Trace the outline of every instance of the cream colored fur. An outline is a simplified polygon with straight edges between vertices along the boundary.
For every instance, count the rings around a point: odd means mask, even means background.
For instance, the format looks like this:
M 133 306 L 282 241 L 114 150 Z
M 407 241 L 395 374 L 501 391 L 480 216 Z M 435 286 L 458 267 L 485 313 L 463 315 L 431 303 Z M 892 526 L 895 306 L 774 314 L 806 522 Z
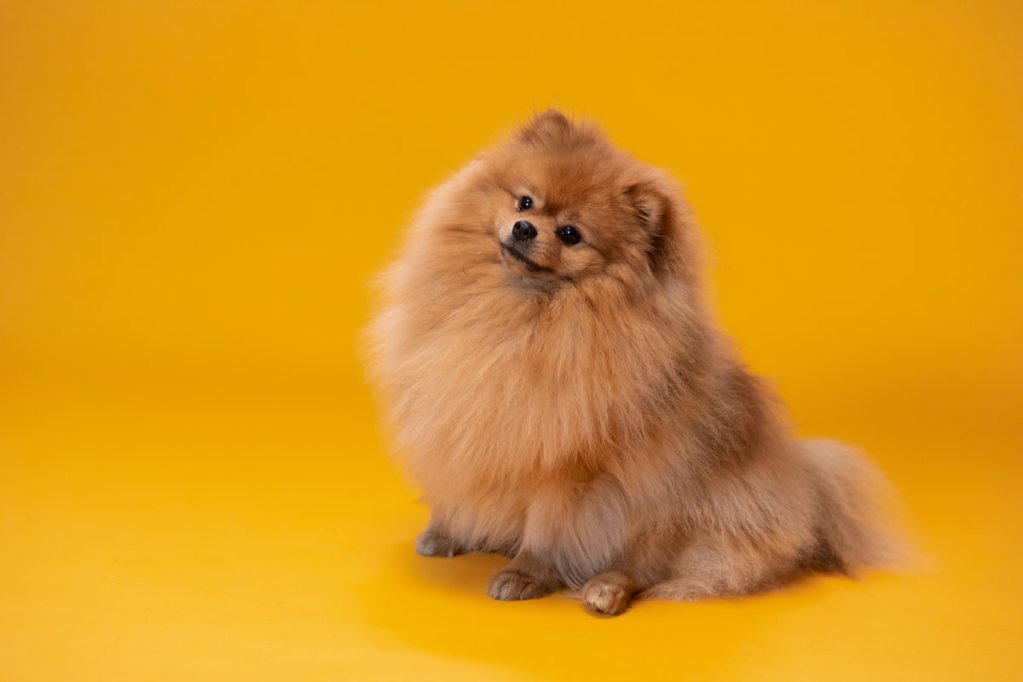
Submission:
M 432 522 L 416 543 L 421 554 L 448 556 L 471 550 L 505 552 L 512 561 L 491 583 L 491 595 L 504 600 L 537 597 L 568 586 L 596 613 L 621 613 L 634 595 L 686 599 L 741 594 L 774 587 L 808 570 L 851 571 L 888 564 L 896 550 L 874 501 L 879 477 L 855 451 L 834 442 L 797 440 L 786 425 L 769 390 L 740 364 L 728 340 L 715 328 L 701 289 L 697 230 L 687 204 L 665 175 L 616 150 L 596 128 L 546 111 L 493 150 L 482 155 L 433 192 L 413 224 L 400 257 L 383 276 L 383 307 L 370 330 L 373 375 L 381 387 L 398 449 L 432 509 Z M 507 253 L 513 222 L 526 216 L 537 226 L 537 239 L 522 247 L 532 267 Z M 554 232 L 567 222 L 578 227 L 584 242 L 566 246 Z M 536 205 L 527 211 L 516 210 L 519 196 L 530 196 Z

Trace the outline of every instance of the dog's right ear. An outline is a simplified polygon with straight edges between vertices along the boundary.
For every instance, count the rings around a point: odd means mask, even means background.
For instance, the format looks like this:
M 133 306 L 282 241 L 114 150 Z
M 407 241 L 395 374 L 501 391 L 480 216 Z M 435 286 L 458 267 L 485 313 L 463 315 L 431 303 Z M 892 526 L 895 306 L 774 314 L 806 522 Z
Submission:
M 545 111 L 535 115 L 530 121 L 519 130 L 517 136 L 523 141 L 533 143 L 541 143 L 555 141 L 570 135 L 573 129 L 573 124 L 563 113 L 556 109 L 550 108 Z

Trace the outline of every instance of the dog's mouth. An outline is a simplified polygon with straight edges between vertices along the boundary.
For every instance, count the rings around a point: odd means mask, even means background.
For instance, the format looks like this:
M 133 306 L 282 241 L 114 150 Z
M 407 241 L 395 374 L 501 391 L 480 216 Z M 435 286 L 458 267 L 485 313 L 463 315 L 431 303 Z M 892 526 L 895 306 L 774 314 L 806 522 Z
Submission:
M 513 259 L 521 263 L 529 272 L 538 273 L 552 273 L 553 271 L 549 268 L 538 264 L 523 254 L 515 248 L 501 241 L 500 245 L 502 253 L 506 254 Z

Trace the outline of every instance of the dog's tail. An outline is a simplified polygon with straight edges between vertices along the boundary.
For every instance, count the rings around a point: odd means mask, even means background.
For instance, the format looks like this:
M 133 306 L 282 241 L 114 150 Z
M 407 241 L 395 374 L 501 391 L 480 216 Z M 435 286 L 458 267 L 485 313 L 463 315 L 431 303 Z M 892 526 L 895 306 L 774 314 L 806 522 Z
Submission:
M 817 547 L 814 552 L 819 567 L 855 575 L 870 568 L 898 571 L 905 570 L 916 561 L 909 545 L 893 490 L 886 478 L 852 447 L 833 440 L 802 440 L 799 445 L 815 480 L 818 493 Z

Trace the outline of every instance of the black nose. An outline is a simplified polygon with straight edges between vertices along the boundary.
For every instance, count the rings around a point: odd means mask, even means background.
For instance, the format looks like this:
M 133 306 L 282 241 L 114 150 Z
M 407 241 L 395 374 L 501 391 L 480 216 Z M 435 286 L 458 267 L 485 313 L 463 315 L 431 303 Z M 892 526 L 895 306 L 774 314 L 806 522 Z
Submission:
M 537 231 L 533 224 L 524 220 L 519 220 L 513 225 L 512 236 L 517 241 L 526 241 L 534 239 L 537 235 Z

